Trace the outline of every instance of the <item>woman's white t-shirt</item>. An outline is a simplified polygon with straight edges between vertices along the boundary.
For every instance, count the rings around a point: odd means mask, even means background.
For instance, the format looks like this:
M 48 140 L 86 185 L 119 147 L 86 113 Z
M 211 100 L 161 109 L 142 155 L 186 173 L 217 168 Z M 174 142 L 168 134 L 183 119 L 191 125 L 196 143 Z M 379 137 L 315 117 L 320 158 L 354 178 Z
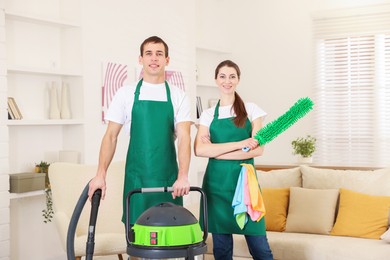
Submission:
M 253 103 L 249 103 L 249 102 L 244 104 L 248 115 L 248 119 L 252 122 L 256 119 L 260 117 L 262 117 L 262 121 L 264 119 L 267 114 L 267 113 L 255 104 Z M 199 124 L 205 126 L 209 128 L 212 121 L 213 121 L 215 108 L 217 106 L 213 106 L 202 113 L 200 118 L 199 120 Z M 236 116 L 234 112 L 233 110 L 232 112 L 232 105 L 228 105 L 230 106 L 220 106 L 219 109 L 219 114 L 218 119 L 222 119 L 227 118 L 234 117 Z
M 121 124 L 125 126 L 125 131 L 130 134 L 130 130 L 132 110 L 134 99 L 134 93 L 138 82 L 132 83 L 134 84 L 126 85 L 118 89 L 113 99 L 105 116 L 105 120 Z M 174 85 L 169 84 L 171 99 L 174 111 L 174 121 L 175 127 L 178 122 L 192 121 L 190 112 L 191 108 L 189 99 L 185 92 Z M 159 84 L 153 84 L 143 81 L 140 91 L 139 100 L 167 101 L 166 89 L 165 88 L 165 83 Z M 146 117 L 145 120 L 149 120 Z

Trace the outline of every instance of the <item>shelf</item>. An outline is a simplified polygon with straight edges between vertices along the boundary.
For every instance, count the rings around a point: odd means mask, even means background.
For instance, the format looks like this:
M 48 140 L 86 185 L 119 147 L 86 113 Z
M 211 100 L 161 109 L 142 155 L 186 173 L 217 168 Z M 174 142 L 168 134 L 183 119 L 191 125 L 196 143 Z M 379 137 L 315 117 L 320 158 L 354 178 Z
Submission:
M 7 19 L 24 22 L 33 23 L 37 24 L 48 25 L 65 28 L 76 28 L 80 27 L 80 25 L 76 23 L 68 21 L 61 19 L 55 19 L 42 17 L 31 15 L 21 13 L 13 12 L 6 11 L 5 15 L 6 19 Z
M 40 126 L 69 125 L 80 125 L 84 124 L 84 120 L 78 119 L 65 119 L 61 120 L 61 119 L 56 120 L 44 119 L 22 119 L 20 120 L 8 120 L 7 125 L 10 126 Z
M 27 67 L 15 65 L 8 65 L 7 70 L 8 73 L 19 73 L 30 74 L 45 75 L 60 76 L 64 76 L 81 77 L 82 76 L 81 72 L 75 72 L 63 70 L 49 69 L 42 69 Z
M 9 198 L 12 199 L 16 199 L 32 197 L 38 196 L 45 195 L 45 190 L 38 190 L 36 191 L 27 192 L 19 193 L 9 193 Z

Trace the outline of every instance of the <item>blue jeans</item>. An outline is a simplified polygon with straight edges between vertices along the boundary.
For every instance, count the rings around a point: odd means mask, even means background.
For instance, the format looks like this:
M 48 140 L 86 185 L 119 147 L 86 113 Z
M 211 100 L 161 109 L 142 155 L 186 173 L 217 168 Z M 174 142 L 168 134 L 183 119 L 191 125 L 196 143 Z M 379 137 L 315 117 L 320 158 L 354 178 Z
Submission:
M 267 236 L 256 236 L 244 235 L 249 249 L 249 251 L 252 256 L 254 260 L 273 260 L 273 255 L 268 243 Z M 213 243 L 213 252 L 215 260 L 232 260 L 233 250 L 233 236 L 230 234 L 216 234 L 212 233 Z

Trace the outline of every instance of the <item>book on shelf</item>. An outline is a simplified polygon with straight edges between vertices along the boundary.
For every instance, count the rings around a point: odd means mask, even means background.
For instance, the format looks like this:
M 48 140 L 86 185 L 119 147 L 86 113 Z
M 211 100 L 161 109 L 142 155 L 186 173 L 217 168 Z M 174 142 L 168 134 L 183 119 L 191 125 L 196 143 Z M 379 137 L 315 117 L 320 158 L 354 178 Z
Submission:
M 8 108 L 8 119 L 11 120 L 15 119 L 15 118 L 11 110 L 11 109 Z
M 203 111 L 201 97 L 199 96 L 195 97 L 197 98 L 196 109 L 197 107 L 197 118 L 200 118 L 200 114 L 201 115 Z
M 12 107 L 11 101 L 8 97 L 8 111 L 9 119 L 16 119 L 15 115 L 15 111 Z
M 14 98 L 12 97 L 8 97 L 8 108 L 9 118 L 14 119 L 15 119 L 19 120 L 23 118 L 23 117 L 17 104 Z

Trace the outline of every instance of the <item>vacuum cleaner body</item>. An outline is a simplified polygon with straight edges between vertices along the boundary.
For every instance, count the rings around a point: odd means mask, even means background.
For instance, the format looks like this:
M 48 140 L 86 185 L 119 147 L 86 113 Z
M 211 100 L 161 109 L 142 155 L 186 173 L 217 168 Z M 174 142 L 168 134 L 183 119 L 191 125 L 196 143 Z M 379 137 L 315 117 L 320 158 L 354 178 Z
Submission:
M 161 203 L 145 211 L 137 220 L 132 228 L 134 245 L 158 247 L 167 247 L 189 245 L 200 243 L 203 239 L 202 235 L 202 231 L 196 218 L 187 210 L 183 207 L 170 203 Z
M 194 259 L 194 256 L 204 254 L 207 250 L 207 246 L 205 242 L 207 238 L 207 204 L 205 195 L 201 189 L 197 187 L 191 187 L 189 191 L 199 191 L 201 194 L 203 209 L 203 232 L 197 220 L 193 214 L 185 208 L 168 202 L 158 204 L 148 209 L 140 215 L 133 226 L 130 225 L 129 212 L 129 208 L 131 211 L 130 198 L 133 193 L 158 192 L 167 192 L 173 190 L 170 188 L 155 188 L 137 189 L 129 192 L 127 196 L 126 219 L 126 230 L 128 246 L 127 253 L 131 256 L 154 259 L 173 258 L 183 257 L 187 259 Z
M 150 208 L 143 213 L 141 215 L 133 226 L 130 225 L 129 212 L 131 195 L 135 193 L 156 192 L 172 192 L 173 188 L 151 188 L 137 189 L 129 192 L 126 199 L 126 238 L 128 246 L 127 251 L 128 255 L 149 259 L 157 259 L 178 258 L 195 259 L 194 256 L 204 254 L 207 250 L 207 246 L 205 242 L 207 238 L 207 203 L 206 196 L 200 188 L 196 187 L 190 187 L 190 191 L 197 191 L 201 193 L 203 216 L 203 234 L 197 219 L 186 208 L 170 203 L 162 203 Z M 88 198 L 89 182 L 84 189 L 76 205 L 69 224 L 67 236 L 67 256 L 68 260 L 75 260 L 74 240 L 78 221 L 84 206 Z M 88 240 L 86 244 L 86 260 L 93 260 L 95 229 L 98 211 L 101 194 L 101 190 L 97 190 L 93 195 L 89 227 Z

